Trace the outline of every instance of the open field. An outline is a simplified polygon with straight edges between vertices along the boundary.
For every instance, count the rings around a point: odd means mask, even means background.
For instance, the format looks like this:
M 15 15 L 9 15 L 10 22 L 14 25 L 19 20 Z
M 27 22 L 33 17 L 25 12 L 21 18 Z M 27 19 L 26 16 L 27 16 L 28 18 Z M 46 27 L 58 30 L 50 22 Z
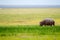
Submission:
M 16 9 L 12 8 L 11 9 L 9 8 L 2 8 L 4 9 L 0 9 L 0 22 L 1 26 L 3 24 L 8 24 L 8 25 L 12 24 L 17 25 L 17 24 L 22 25 L 24 24 L 31 25 L 29 24 L 34 25 L 39 25 L 39 22 L 45 18 L 53 18 L 55 20 L 56 24 L 56 25 L 60 25 L 60 8 L 14 8 Z
M 0 8 L 0 40 L 60 40 L 60 8 Z M 40 26 L 39 27 L 39 22 L 45 18 L 53 18 L 55 21 L 55 26 L 49 27 L 51 26 L 42 26 L 44 27 Z
M 17 25 L 15 26 L 0 26 L 0 34 L 1 34 L 3 35 L 0 35 L 1 36 L 5 36 L 7 34 L 12 33 L 12 34 L 23 33 L 29 33 L 39 35 L 55 35 L 59 34 L 60 36 L 60 26 L 51 26 L 53 27 L 49 26 L 43 27 L 45 26 L 41 27 L 43 26 L 33 25 Z M 4 35 L 5 32 L 6 34 Z
M 44 27 L 36 25 L 18 25 L 14 26 L 8 26 L 10 27 L 6 26 L 0 26 L 0 40 L 33 40 L 31 39 L 36 40 L 60 40 L 60 26 L 51 26 L 53 27 L 48 26 Z
M 47 35 L 35 36 L 28 36 L 24 35 L 26 36 L 9 36 L 11 37 L 8 36 L 4 37 L 0 37 L 0 40 L 60 40 L 60 35 L 57 35 L 55 38 L 55 35 Z

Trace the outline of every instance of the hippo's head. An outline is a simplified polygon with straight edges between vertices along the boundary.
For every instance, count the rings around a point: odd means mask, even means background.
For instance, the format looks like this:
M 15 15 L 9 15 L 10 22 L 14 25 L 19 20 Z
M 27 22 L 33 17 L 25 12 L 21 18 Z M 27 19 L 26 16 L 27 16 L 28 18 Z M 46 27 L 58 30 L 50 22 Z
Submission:
M 43 22 L 40 22 L 40 26 L 43 26 Z

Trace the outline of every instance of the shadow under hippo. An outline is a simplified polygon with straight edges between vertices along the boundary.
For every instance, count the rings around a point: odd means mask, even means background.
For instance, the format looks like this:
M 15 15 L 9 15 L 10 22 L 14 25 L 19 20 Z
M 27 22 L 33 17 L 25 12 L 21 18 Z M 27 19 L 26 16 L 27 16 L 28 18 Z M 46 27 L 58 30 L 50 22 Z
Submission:
M 55 25 L 55 21 L 54 20 L 50 18 L 47 18 L 45 19 L 40 22 L 40 26 L 44 26 L 42 25 L 46 26 L 46 25 L 50 26 L 54 26 Z

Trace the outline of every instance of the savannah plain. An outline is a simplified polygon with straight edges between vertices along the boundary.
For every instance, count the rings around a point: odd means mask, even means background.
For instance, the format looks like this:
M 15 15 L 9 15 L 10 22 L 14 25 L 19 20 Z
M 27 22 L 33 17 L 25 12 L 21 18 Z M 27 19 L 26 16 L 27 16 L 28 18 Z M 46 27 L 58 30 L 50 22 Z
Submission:
M 60 8 L 0 8 L 0 40 L 60 40 Z M 49 27 L 51 26 L 39 26 L 39 22 L 43 20 L 44 19 L 46 18 L 51 18 L 55 20 L 55 26 Z

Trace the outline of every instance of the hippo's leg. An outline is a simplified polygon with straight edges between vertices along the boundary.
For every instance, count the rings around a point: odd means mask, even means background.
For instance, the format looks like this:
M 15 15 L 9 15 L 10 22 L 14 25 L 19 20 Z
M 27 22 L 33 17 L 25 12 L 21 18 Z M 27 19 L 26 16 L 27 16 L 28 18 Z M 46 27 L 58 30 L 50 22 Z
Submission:
M 48 25 L 50 26 L 54 25 L 52 24 Z
M 43 26 L 48 26 L 46 24 Z
M 50 26 L 52 26 L 51 24 Z

